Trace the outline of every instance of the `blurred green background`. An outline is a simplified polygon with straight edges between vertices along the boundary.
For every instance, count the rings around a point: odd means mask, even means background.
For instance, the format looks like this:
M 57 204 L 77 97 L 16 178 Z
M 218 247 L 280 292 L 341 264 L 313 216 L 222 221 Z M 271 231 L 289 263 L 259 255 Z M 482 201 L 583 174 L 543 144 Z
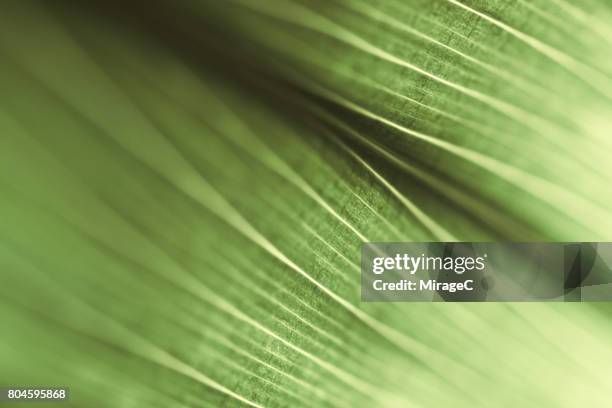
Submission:
M 71 401 L 47 406 L 100 407 L 304 406 L 319 407 L 606 407 L 612 403 L 611 307 L 606 303 L 486 303 L 480 304 L 360 303 L 360 248 L 363 241 L 604 241 L 612 239 L 612 57 L 612 6 L 605 0 L 375 0 L 288 0 L 62 1 L 2 0 L 0 8 L 0 386 L 69 386 Z

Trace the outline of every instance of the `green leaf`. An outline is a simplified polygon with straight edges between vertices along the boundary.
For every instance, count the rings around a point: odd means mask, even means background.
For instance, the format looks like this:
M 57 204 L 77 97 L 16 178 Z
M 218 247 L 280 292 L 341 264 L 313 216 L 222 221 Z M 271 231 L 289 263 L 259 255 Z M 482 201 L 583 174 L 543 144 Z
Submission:
M 343 1 L 265 0 L 117 2 L 53 2 L 9 0 L 0 5 L 0 264 L 3 280 L 0 290 L 0 386 L 70 386 L 72 407 L 310 406 L 541 407 L 608 406 L 610 385 L 609 308 L 607 304 L 513 304 L 361 303 L 360 298 L 360 248 L 363 241 L 604 241 L 611 237 L 612 65 L 610 58 L 612 8 L 603 1 L 540 0 L 511 2 L 476 0 Z

